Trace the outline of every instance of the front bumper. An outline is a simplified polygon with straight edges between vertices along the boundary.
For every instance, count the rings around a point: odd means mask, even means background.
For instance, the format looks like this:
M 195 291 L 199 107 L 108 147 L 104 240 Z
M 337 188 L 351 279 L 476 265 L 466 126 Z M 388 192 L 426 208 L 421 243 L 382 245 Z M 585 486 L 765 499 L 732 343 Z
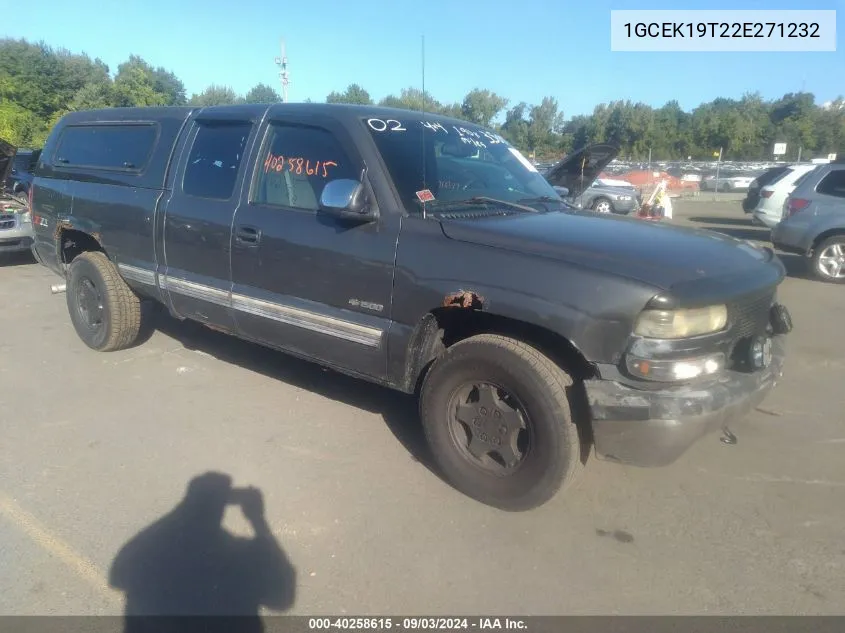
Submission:
M 611 380 L 587 380 L 585 386 L 591 412 L 595 451 L 599 457 L 612 461 L 639 466 L 664 466 L 676 461 L 688 448 L 704 435 L 737 420 L 761 403 L 782 375 L 785 356 L 784 335 L 773 337 L 771 362 L 767 368 L 751 373 L 728 371 L 717 381 L 705 384 L 694 384 L 651 391 L 633 388 Z
M 801 255 L 806 255 L 810 251 L 813 241 L 813 235 L 807 231 L 807 226 L 800 224 L 796 225 L 792 220 L 787 221 L 783 221 L 772 229 L 771 240 L 774 247 L 781 251 Z
M 614 214 L 627 215 L 637 211 L 640 207 L 639 201 L 635 198 L 628 200 L 614 200 L 611 202 Z
M 31 251 L 31 247 L 33 243 L 32 237 L 25 237 L 9 239 L 4 238 L 0 238 L 0 254 L 9 253 L 16 253 L 28 251 Z
M 3 214 L 1 218 L 0 227 L 0 253 L 14 253 L 28 251 L 30 250 L 34 240 L 34 235 L 32 223 L 22 221 L 22 214 L 16 213 L 12 214 Z

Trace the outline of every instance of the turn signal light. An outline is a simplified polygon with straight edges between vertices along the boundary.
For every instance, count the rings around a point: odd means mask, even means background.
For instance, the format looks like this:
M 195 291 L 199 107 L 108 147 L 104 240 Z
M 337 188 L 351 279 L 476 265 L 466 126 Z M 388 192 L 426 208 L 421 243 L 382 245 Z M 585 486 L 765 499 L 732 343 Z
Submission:
M 691 380 L 701 377 L 714 375 L 722 371 L 725 366 L 725 358 L 723 354 L 714 354 L 709 356 L 672 360 L 649 360 L 631 356 L 626 357 L 627 368 L 631 375 L 648 380 L 667 382 L 675 382 Z

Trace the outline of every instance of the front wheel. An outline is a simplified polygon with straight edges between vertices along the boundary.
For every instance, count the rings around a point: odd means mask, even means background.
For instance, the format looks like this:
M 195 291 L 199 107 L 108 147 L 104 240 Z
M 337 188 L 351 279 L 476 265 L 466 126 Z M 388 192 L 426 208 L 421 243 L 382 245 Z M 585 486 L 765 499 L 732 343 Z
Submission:
M 66 290 L 67 304 L 71 320 L 78 335 L 87 346 L 98 351 L 114 351 L 130 347 L 139 337 L 141 325 L 141 303 L 139 298 L 125 282 L 105 254 L 101 252 L 85 252 L 74 259 L 70 267 Z
M 547 357 L 531 346 L 504 336 L 484 334 L 471 337 L 452 346 L 433 365 L 423 385 L 420 402 L 422 423 L 435 460 L 447 479 L 456 489 L 481 502 L 504 510 L 523 511 L 542 505 L 573 479 L 581 467 L 581 440 L 571 412 L 567 391 L 573 382 L 571 377 Z
M 594 201 L 592 208 L 593 210 L 599 213 L 611 213 L 613 210 L 611 202 L 606 198 L 599 198 Z
M 823 241 L 814 251 L 812 264 L 815 276 L 820 280 L 832 283 L 845 283 L 845 234 L 831 236 Z

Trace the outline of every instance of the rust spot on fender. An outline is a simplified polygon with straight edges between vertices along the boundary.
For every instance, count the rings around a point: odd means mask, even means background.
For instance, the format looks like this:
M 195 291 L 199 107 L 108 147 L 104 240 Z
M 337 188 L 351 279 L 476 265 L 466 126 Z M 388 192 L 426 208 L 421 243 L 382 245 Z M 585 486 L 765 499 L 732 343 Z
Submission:
M 58 220 L 55 227 L 54 232 L 54 238 L 57 239 L 59 238 L 62 231 L 65 230 L 72 230 L 73 228 L 72 224 L 66 220 Z
M 483 309 L 485 299 L 473 291 L 460 290 L 458 292 L 449 294 L 445 296 L 442 305 L 444 307 L 449 307 L 469 309 Z

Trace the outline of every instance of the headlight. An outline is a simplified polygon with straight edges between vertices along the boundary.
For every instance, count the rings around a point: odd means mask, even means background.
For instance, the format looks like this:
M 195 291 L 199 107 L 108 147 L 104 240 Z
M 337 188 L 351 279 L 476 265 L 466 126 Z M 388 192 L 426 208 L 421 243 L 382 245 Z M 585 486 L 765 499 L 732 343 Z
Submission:
M 717 332 L 723 329 L 727 322 L 727 308 L 724 304 L 701 308 L 670 310 L 644 310 L 638 318 L 634 328 L 634 334 L 648 338 L 665 339 L 678 339 L 692 337 Z
M 31 211 L 27 211 L 21 214 L 21 218 L 20 220 L 22 224 L 30 224 L 32 221 L 32 215 Z

